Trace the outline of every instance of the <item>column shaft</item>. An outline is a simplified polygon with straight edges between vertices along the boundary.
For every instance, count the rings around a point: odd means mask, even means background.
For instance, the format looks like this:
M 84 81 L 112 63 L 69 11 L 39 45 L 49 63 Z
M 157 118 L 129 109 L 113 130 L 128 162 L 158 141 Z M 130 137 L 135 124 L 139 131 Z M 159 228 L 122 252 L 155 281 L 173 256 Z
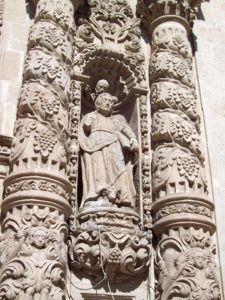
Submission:
M 1 268 L 0 279 L 0 299 L 64 299 L 67 261 L 67 247 L 65 243 L 68 231 L 66 221 L 72 211 L 68 202 L 72 187 L 66 176 L 67 158 L 67 145 L 69 116 L 68 107 L 71 90 L 70 85 L 70 68 L 73 58 L 73 36 L 75 31 L 73 3 L 69 0 L 53 1 L 41 0 L 37 2 L 35 19 L 29 35 L 21 92 L 19 97 L 10 164 L 10 174 L 5 181 L 5 197 L 2 204 L 3 219 L 0 245 L 1 253 L 0 264 Z

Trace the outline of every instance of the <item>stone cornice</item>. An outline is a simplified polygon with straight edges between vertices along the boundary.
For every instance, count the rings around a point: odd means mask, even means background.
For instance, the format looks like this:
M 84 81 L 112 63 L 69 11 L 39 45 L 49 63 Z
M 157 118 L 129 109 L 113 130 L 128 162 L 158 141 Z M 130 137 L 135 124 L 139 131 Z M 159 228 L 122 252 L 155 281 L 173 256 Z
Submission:
M 188 29 L 188 27 L 193 25 L 193 22 L 197 15 L 198 9 L 201 4 L 202 0 L 138 0 L 137 9 L 137 14 L 141 17 L 143 25 L 147 28 L 150 33 L 152 31 L 156 24 L 167 21 L 175 20 L 181 23 Z

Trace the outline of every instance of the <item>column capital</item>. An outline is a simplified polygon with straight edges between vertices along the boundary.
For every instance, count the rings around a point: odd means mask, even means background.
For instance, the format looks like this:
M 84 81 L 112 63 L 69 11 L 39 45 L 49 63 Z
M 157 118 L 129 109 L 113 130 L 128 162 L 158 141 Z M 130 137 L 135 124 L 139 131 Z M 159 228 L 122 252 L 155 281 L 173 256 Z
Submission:
M 151 32 L 157 24 L 170 20 L 176 20 L 184 25 L 187 29 L 193 25 L 193 22 L 196 17 L 199 8 L 201 4 L 204 0 L 138 0 L 137 9 L 138 14 L 142 19 L 144 26 Z
M 79 7 L 84 4 L 84 0 L 66 0 L 72 3 L 74 7 L 74 12 L 76 12 Z M 36 7 L 39 2 L 43 0 L 28 0 L 32 2 L 35 7 Z

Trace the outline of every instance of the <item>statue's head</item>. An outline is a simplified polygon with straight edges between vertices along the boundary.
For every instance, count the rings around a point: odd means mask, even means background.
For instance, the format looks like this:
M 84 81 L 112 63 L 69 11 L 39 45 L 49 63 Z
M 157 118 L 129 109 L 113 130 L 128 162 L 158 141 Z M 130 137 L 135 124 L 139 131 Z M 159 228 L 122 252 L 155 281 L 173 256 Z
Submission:
M 103 93 L 107 93 L 109 90 L 109 84 L 107 80 L 103 79 L 102 79 L 98 81 L 96 85 L 95 90 L 96 96 L 97 96 Z
M 117 98 L 113 96 L 109 93 L 101 93 L 96 99 L 95 104 L 96 110 L 100 113 L 107 116 L 111 115 L 113 111 L 115 103 L 117 99 Z
M 46 229 L 44 228 L 36 228 L 32 230 L 31 235 L 31 244 L 35 247 L 39 249 L 42 249 L 46 247 L 48 239 L 48 233 Z
M 203 250 L 199 248 L 195 248 L 197 249 L 193 249 L 192 255 L 194 264 L 195 267 L 199 269 L 203 269 L 205 262 L 205 254 Z

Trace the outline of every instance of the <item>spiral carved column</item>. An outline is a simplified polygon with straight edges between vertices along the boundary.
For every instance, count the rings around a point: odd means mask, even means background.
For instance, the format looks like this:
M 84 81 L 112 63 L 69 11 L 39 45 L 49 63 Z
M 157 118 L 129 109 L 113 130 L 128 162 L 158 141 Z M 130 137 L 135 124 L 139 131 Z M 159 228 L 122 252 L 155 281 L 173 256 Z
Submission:
M 5 197 L 2 204 L 3 219 L 0 246 L 0 267 L 0 299 L 64 299 L 67 258 L 67 247 L 65 243 L 68 231 L 66 221 L 72 211 L 68 202 L 72 187 L 66 175 L 68 128 L 68 106 L 70 95 L 70 68 L 73 58 L 73 37 L 75 29 L 74 18 L 74 11 L 78 6 L 78 1 L 63 0 L 59 1 L 40 0 L 36 2 L 36 13 L 34 23 L 31 29 L 28 42 L 28 49 L 24 67 L 23 80 L 18 106 L 10 164 L 11 171 L 5 182 Z
M 152 54 L 150 60 L 150 79 L 152 118 L 152 137 L 153 159 L 152 171 L 153 185 L 153 201 L 154 232 L 158 240 L 156 251 L 156 262 L 155 266 L 157 283 L 156 288 L 156 298 L 161 300 L 172 299 L 220 299 L 219 285 L 216 275 L 216 268 L 214 260 L 215 248 L 211 237 L 216 229 L 212 217 L 214 206 L 208 194 L 207 184 L 205 176 L 205 156 L 203 152 L 200 121 L 200 107 L 194 83 L 192 65 L 192 51 L 189 36 L 189 30 L 201 1 L 166 1 L 139 1 L 139 11 L 143 16 L 143 21 L 147 26 L 151 39 Z

